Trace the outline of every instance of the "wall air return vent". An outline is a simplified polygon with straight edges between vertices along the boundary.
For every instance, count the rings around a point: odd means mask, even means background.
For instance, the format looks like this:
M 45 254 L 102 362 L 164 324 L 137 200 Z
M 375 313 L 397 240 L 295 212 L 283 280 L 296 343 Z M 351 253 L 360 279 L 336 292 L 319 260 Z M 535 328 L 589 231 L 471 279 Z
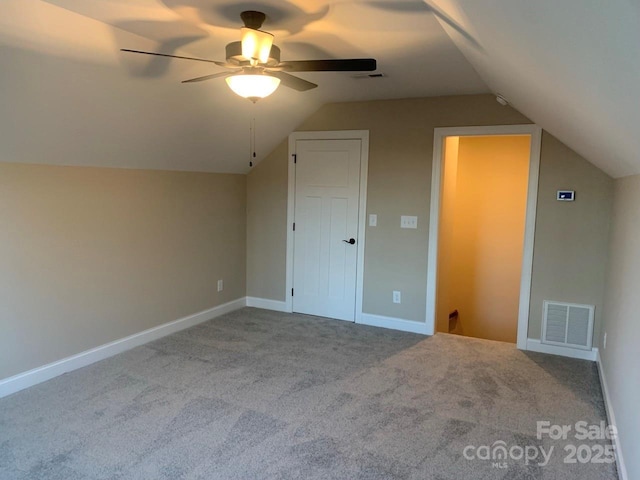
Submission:
M 590 350 L 592 346 L 593 327 L 594 319 L 594 306 L 544 301 L 542 331 L 541 343 Z

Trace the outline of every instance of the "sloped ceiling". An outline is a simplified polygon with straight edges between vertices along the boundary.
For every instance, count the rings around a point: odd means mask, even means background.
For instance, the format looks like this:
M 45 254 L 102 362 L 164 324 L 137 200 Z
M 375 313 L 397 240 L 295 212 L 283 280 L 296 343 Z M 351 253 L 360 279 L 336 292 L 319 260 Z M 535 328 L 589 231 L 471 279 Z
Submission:
M 486 0 L 358 0 L 354 1 L 282 0 L 3 0 L 0 4 L 0 101 L 0 161 L 246 173 L 250 157 L 249 126 L 255 117 L 257 162 L 265 156 L 312 112 L 327 102 L 498 92 L 523 113 L 613 177 L 640 173 L 640 3 L 636 0 Z M 222 79 L 183 86 L 181 80 L 220 71 L 219 67 L 193 62 L 121 54 L 121 47 L 223 60 L 224 45 L 239 38 L 240 12 L 247 9 L 263 10 L 269 16 L 263 28 L 275 34 L 283 59 L 375 57 L 384 79 L 355 79 L 351 73 L 307 73 L 299 75 L 321 86 L 304 94 L 280 87 L 274 95 L 254 105 L 230 92 Z
M 0 137 L 0 161 L 246 173 L 250 156 L 250 123 L 255 117 L 257 162 L 321 105 L 330 102 L 489 92 L 487 87 L 437 21 L 432 9 L 420 0 L 370 0 L 344 2 L 263 0 L 240 2 L 220 0 L 3 0 L 0 4 L 0 86 L 2 102 Z M 181 80 L 223 71 L 215 65 L 121 53 L 120 47 L 224 60 L 224 45 L 239 39 L 240 12 L 249 9 L 261 10 L 268 14 L 264 29 L 274 33 L 284 59 L 375 57 L 384 79 L 355 79 L 352 73 L 306 73 L 299 76 L 319 84 L 319 89 L 301 93 L 280 86 L 276 93 L 254 105 L 230 92 L 223 79 L 184 85 Z
M 580 0 L 493 0 L 481 2 L 474 0 L 430 0 L 430 4 L 445 14 L 440 18 L 441 24 L 493 92 L 500 92 L 512 105 L 610 175 L 617 177 L 640 173 L 640 2 L 636 0 L 612 0 L 602 1 Z M 441 18 L 452 20 L 449 24 Z

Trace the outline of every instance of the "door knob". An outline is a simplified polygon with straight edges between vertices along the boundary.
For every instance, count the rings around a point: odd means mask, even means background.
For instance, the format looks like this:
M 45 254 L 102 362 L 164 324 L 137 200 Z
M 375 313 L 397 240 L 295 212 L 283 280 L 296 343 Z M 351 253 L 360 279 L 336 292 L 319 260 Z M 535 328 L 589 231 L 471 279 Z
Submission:
M 342 241 L 351 245 L 354 245 L 356 242 L 357 241 L 353 238 L 348 239 L 350 240 L 344 240 Z

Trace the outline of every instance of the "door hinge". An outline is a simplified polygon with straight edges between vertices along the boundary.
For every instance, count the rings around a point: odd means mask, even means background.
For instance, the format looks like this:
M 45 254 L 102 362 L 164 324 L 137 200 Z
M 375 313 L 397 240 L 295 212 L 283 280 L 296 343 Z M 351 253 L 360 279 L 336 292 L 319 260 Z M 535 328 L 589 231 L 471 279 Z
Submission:
M 295 221 L 293 224 L 293 231 L 295 231 L 296 227 Z
M 294 290 L 292 287 L 291 291 L 291 295 L 294 296 Z
M 297 154 L 292 154 L 293 160 L 294 160 L 294 164 L 298 163 L 297 162 Z

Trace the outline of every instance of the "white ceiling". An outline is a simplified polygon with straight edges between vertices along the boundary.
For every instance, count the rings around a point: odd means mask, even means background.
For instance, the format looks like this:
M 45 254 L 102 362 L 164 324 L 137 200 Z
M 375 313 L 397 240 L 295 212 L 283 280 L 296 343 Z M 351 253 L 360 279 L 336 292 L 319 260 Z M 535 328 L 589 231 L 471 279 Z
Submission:
M 425 3 L 419 0 L 364 1 L 350 2 L 260 0 L 245 3 L 216 0 L 5 0 L 0 3 L 0 39 L 3 65 L 0 81 L 4 104 L 0 140 L 4 161 L 245 173 L 249 167 L 251 118 L 256 118 L 256 149 L 258 162 L 323 103 L 332 102 L 489 92 L 487 87 L 450 39 Z M 300 73 L 302 77 L 319 84 L 317 89 L 302 93 L 281 87 L 272 96 L 254 104 L 233 94 L 222 79 L 183 85 L 179 81 L 224 70 L 219 67 L 203 63 L 122 53 L 120 47 L 224 60 L 224 45 L 239 39 L 240 12 L 247 9 L 259 9 L 269 16 L 263 28 L 275 34 L 284 60 L 331 58 L 375 57 L 385 79 L 353 79 L 353 73 Z
M 593 163 L 614 177 L 640 173 L 640 0 L 490 0 L 482 2 L 475 0 L 430 0 L 467 34 L 463 35 L 442 21 L 444 28 L 493 91 L 503 94 L 513 106 Z
M 329 102 L 494 92 L 501 92 L 517 109 L 614 177 L 640 173 L 640 3 L 636 0 L 587 1 L 583 0 L 371 0 L 349 1 L 303 0 L 262 0 L 238 2 L 219 0 L 3 0 L 0 4 L 0 84 L 3 113 L 0 128 L 0 161 L 246 173 L 248 169 L 250 121 L 255 118 L 258 162 L 320 105 Z M 269 16 L 263 28 L 275 34 L 283 59 L 375 57 L 385 79 L 355 79 L 351 73 L 305 73 L 299 75 L 320 85 L 318 89 L 300 93 L 281 87 L 274 95 L 254 105 L 230 92 L 223 79 L 184 85 L 180 80 L 222 71 L 212 64 L 121 54 L 120 47 L 224 60 L 224 45 L 239 38 L 240 12 L 247 9 L 263 10 Z

